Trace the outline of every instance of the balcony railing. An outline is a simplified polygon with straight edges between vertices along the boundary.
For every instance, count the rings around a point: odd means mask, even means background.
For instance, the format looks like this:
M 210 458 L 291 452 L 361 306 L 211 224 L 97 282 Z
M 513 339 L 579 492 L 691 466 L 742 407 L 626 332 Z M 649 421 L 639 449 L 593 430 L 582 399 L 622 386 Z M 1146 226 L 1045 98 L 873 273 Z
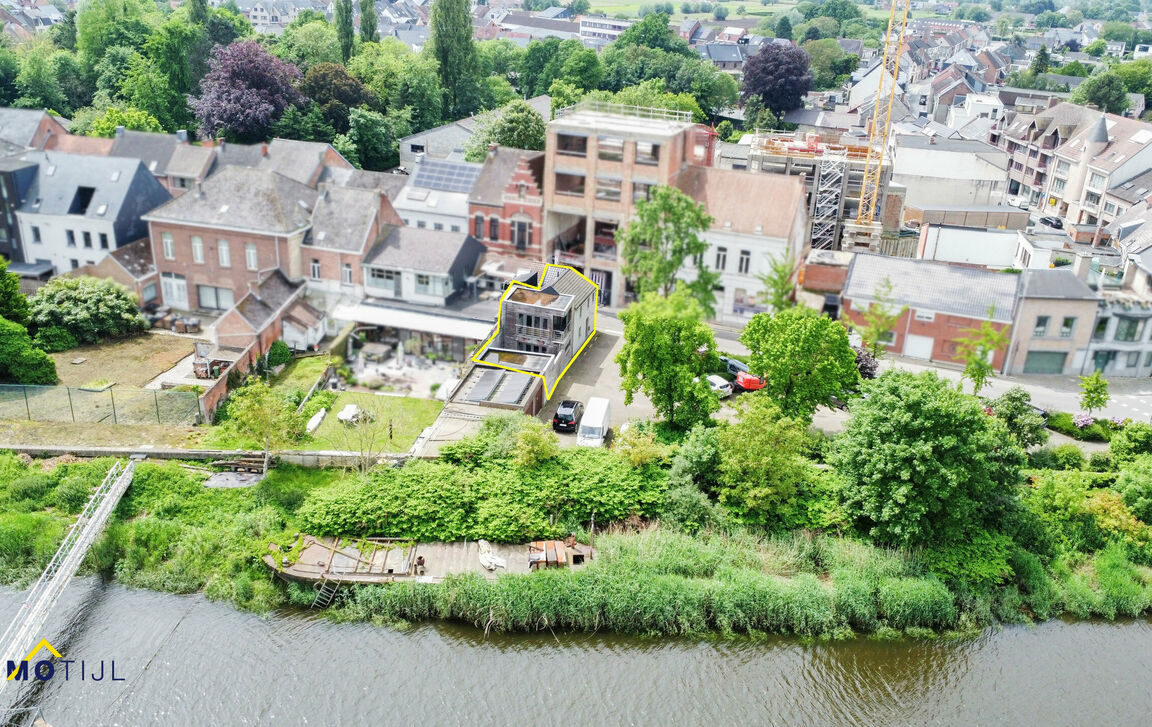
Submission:
M 563 340 L 567 332 L 566 330 L 553 330 L 528 326 L 516 325 L 516 334 L 517 338 L 528 338 L 536 340 L 553 341 L 559 341 Z

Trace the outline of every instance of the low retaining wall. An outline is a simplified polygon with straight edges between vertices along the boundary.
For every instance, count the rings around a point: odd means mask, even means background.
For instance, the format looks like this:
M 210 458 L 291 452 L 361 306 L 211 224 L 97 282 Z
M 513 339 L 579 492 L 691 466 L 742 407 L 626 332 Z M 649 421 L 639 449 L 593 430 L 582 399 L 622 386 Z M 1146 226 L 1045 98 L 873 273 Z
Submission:
M 216 450 L 161 448 L 137 448 L 82 446 L 20 445 L 0 444 L 0 449 L 27 454 L 33 457 L 51 457 L 69 454 L 78 457 L 88 458 L 109 457 L 125 457 L 133 455 L 145 455 L 151 459 L 196 460 L 208 461 L 241 456 L 262 456 L 262 452 L 239 450 Z M 358 453 L 335 451 L 281 451 L 274 454 L 281 462 L 311 468 L 320 468 L 356 466 L 361 458 Z M 386 454 L 378 458 L 394 465 L 402 463 L 409 458 L 409 454 Z

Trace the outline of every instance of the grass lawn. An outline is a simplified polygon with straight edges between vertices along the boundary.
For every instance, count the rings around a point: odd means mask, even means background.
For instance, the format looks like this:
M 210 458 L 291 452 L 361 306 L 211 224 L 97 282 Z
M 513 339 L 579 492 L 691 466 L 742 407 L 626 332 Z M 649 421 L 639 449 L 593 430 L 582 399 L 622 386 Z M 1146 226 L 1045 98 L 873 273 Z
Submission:
M 338 412 L 347 404 L 356 404 L 375 415 L 374 423 L 365 426 L 377 427 L 376 432 L 381 441 L 387 441 L 389 420 L 391 420 L 393 440 L 381 449 L 391 452 L 406 452 L 423 429 L 433 422 L 444 405 L 441 401 L 411 397 L 383 396 L 358 392 L 342 392 L 337 397 L 333 406 L 312 438 L 303 448 L 311 450 L 358 450 L 357 437 L 337 419 Z
M 140 387 L 171 367 L 194 351 L 194 339 L 161 334 L 146 333 L 136 337 L 94 345 L 79 347 L 58 353 L 50 354 L 55 361 L 60 385 L 80 386 L 101 380 L 117 383 L 121 386 Z M 86 358 L 83 364 L 71 364 L 76 358 Z
M 330 360 L 327 356 L 313 356 L 311 357 L 294 359 L 272 383 L 274 387 L 289 389 L 296 388 L 306 393 L 316 381 L 323 372 Z
M 0 445 L 52 445 L 136 447 L 146 444 L 163 447 L 199 448 L 206 430 L 201 427 L 161 425 L 122 425 L 102 424 L 97 426 L 87 423 L 76 424 L 52 422 L 0 420 Z

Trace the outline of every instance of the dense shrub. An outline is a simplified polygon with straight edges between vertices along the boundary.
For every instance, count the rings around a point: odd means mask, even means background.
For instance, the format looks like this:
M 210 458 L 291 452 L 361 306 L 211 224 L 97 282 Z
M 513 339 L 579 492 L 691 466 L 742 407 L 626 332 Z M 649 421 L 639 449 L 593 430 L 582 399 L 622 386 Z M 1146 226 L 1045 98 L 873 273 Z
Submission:
M 1055 614 L 1059 603 L 1059 591 L 1039 560 L 1035 555 L 1019 547 L 1013 547 L 1009 554 L 1008 564 L 1012 571 L 1015 583 L 1023 599 L 1023 603 L 1037 619 L 1047 619 Z
M 1152 424 L 1140 422 L 1130 422 L 1113 435 L 1110 450 L 1117 465 L 1122 465 L 1140 455 L 1145 454 L 1152 454 Z
M 1082 450 L 1077 446 L 1070 443 L 1066 443 L 1053 448 L 1052 453 L 1058 469 L 1065 470 L 1083 470 L 1086 465 L 1086 460 Z
M 270 367 L 280 366 L 289 363 L 292 358 L 292 352 L 283 340 L 275 340 L 269 348 L 267 355 L 267 362 Z
M 1088 426 L 1083 428 L 1076 426 L 1073 415 L 1066 412 L 1050 412 L 1047 422 L 1048 428 L 1079 440 L 1086 441 L 1109 441 L 1113 433 L 1105 420 L 1096 420 Z
M 1007 537 L 982 531 L 968 538 L 951 543 L 934 545 L 925 549 L 924 558 L 930 570 L 950 586 L 959 586 L 980 592 L 987 592 L 1013 574 L 1007 560 L 1014 543 Z
M 25 327 L 0 317 L 0 382 L 11 382 L 23 384 L 46 385 L 56 384 L 57 374 L 54 360 L 43 351 L 35 347 Z
M 690 484 L 709 491 L 715 486 L 720 460 L 718 433 L 716 428 L 698 424 L 691 429 L 673 458 L 669 478 L 672 486 Z
M 1111 472 L 1115 470 L 1115 463 L 1110 451 L 1097 451 L 1090 454 L 1088 462 L 1088 470 L 1096 472 Z
M 64 351 L 76 347 L 79 343 L 74 335 L 66 329 L 59 326 L 47 326 L 37 331 L 36 335 L 33 340 L 36 347 L 48 353 Z
M 665 494 L 658 513 L 661 524 L 670 526 L 689 534 L 694 534 L 708 529 L 723 530 L 729 525 L 727 513 L 723 507 L 711 501 L 706 494 L 701 491 L 693 484 L 671 487 Z
M 93 344 L 110 337 L 118 337 L 141 332 L 147 329 L 147 322 L 139 312 L 134 294 L 125 287 L 111 280 L 80 276 L 76 277 L 57 277 L 50 281 L 30 299 L 31 317 L 30 329 L 38 331 L 50 328 L 60 328 L 71 334 L 80 344 Z
M 1008 430 L 1017 440 L 1021 447 L 1028 448 L 1045 443 L 1048 439 L 1044 418 L 1032 408 L 1030 395 L 1023 387 L 1015 386 L 988 403 L 993 414 L 1004 422 Z
M 1152 455 L 1139 455 L 1122 467 L 1115 484 L 1115 488 L 1121 495 L 1125 503 L 1135 516 L 1146 523 L 1152 523 Z
M 66 513 L 75 514 L 80 512 L 89 499 L 91 492 L 91 488 L 87 478 L 80 476 L 72 476 L 64 479 L 58 484 L 53 493 L 53 501 L 56 507 Z
M 939 629 L 951 627 L 955 622 L 957 614 L 952 595 L 942 583 L 933 579 L 894 578 L 883 581 L 878 588 L 879 615 L 890 627 L 900 629 L 915 627 Z

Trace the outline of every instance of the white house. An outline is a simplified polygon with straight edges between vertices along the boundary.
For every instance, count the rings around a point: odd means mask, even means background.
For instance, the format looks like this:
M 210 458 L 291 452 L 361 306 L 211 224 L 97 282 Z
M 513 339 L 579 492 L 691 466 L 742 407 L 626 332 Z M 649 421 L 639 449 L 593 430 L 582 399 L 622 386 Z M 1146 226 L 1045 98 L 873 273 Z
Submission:
M 395 210 L 405 226 L 421 229 L 459 233 L 467 230 L 469 212 L 468 199 L 483 164 L 435 159 L 424 159 L 417 166 L 408 183 L 396 196 L 392 203 Z
M 890 141 L 892 148 L 892 181 L 907 187 L 906 206 L 915 208 L 934 207 L 942 205 L 996 205 L 1003 201 L 1007 182 L 1008 152 L 978 140 L 962 139 L 947 139 L 919 134 L 894 136 Z

